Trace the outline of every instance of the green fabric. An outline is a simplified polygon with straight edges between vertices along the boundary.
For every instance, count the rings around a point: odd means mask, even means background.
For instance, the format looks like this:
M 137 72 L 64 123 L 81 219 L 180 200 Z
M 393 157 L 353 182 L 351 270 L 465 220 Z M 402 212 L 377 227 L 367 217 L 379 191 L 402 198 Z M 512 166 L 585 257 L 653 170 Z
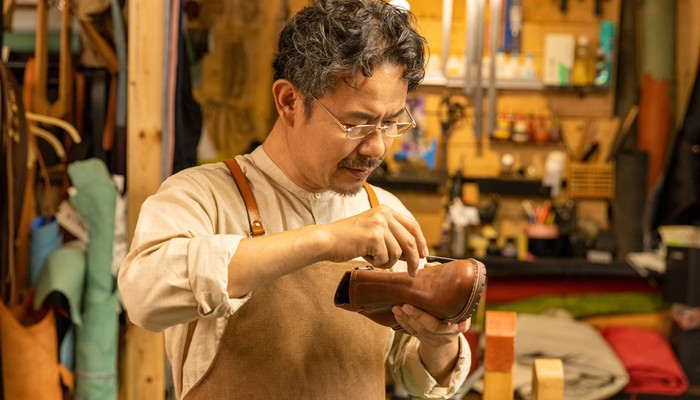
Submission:
M 541 296 L 509 303 L 493 304 L 486 303 L 486 310 L 513 311 L 519 313 L 539 314 L 553 308 L 559 308 L 564 309 L 571 313 L 574 318 L 580 318 L 593 315 L 599 315 L 629 313 L 644 313 L 667 309 L 670 305 L 663 301 L 660 294 L 628 293 L 589 294 L 560 296 Z
M 114 233 L 114 223 L 117 192 L 111 180 L 109 172 L 101 160 L 93 158 L 88 160 L 71 163 L 68 167 L 68 172 L 72 184 L 77 190 L 77 195 L 70 197 L 70 202 L 79 211 L 89 228 L 89 242 L 87 248 L 87 277 L 85 299 L 99 302 L 112 295 L 116 288 L 115 280 L 111 273 L 111 264 Z
M 71 248 L 61 248 L 49 254 L 39 274 L 36 284 L 36 292 L 34 300 L 34 308 L 39 309 L 46 298 L 49 294 L 55 291 L 59 292 L 67 298 L 70 307 L 71 321 L 77 325 L 82 325 L 81 310 L 86 268 L 85 253 L 79 249 Z
M 72 184 L 77 190 L 77 194 L 71 197 L 70 201 L 82 216 L 89 228 L 89 241 L 86 254 L 87 270 L 83 305 L 82 326 L 77 327 L 76 336 L 76 400 L 108 400 L 117 398 L 118 387 L 117 382 L 118 308 L 116 283 L 111 271 L 112 252 L 115 224 L 115 208 L 118 193 L 111 180 L 109 172 L 101 160 L 94 158 L 72 163 L 68 166 L 68 173 Z
M 117 399 L 118 388 L 116 364 L 117 356 L 117 348 L 118 318 L 116 318 L 117 292 L 115 292 L 109 297 L 100 302 L 85 302 L 85 308 L 83 314 L 83 318 L 85 322 L 82 326 L 76 326 L 76 356 L 75 363 L 76 367 L 75 384 L 76 391 L 74 399 Z
M 3 34 L 4 43 L 9 46 L 10 50 L 15 53 L 33 53 L 35 49 L 36 38 L 35 37 L 35 32 L 19 32 L 5 31 Z M 60 33 L 53 32 L 48 34 L 48 40 L 47 44 L 48 52 L 56 54 L 60 53 L 60 42 L 61 38 Z M 75 55 L 79 54 L 80 50 L 80 35 L 77 33 L 72 33 L 70 40 L 71 53 Z

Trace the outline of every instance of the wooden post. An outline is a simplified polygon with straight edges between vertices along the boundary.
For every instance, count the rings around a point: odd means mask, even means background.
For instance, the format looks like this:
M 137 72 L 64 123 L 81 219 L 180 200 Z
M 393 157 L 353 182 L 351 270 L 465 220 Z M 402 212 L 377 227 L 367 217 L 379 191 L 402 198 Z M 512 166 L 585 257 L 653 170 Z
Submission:
M 161 141 L 163 113 L 164 24 L 165 6 L 164 0 L 128 1 L 129 13 L 128 34 L 129 38 L 128 55 L 128 64 L 127 181 L 129 220 L 129 239 L 132 240 L 137 218 L 142 203 L 148 196 L 154 193 L 161 183 Z M 122 350 L 121 386 L 119 392 L 119 400 L 164 399 L 165 395 L 164 377 L 165 373 L 164 342 L 162 333 L 152 333 L 129 323 Z
M 531 400 L 563 400 L 563 365 L 561 359 L 536 359 L 533 364 L 532 371 L 532 383 Z
M 484 356 L 484 385 L 483 400 L 512 400 L 514 396 L 513 385 L 513 374 L 512 370 L 515 355 L 514 348 L 516 329 L 516 313 L 505 311 L 486 311 L 485 328 L 486 340 Z

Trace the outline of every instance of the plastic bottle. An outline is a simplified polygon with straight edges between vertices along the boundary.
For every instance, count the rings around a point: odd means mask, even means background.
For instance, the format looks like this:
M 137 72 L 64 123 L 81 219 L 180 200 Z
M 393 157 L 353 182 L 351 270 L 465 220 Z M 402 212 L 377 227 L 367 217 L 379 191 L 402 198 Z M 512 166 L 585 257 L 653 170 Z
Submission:
M 506 114 L 504 113 L 498 113 L 497 116 L 496 126 L 493 135 L 493 139 L 498 140 L 505 141 L 510 140 L 511 136 L 511 124 Z
M 509 79 L 514 79 L 520 77 L 520 71 L 519 56 L 517 51 L 512 51 L 506 65 L 504 76 L 504 78 Z
M 533 122 L 533 136 L 532 141 L 538 143 L 544 143 L 550 140 L 550 136 L 549 132 L 547 128 L 547 123 L 546 119 L 544 115 L 540 115 L 537 120 Z
M 493 62 L 495 62 L 496 79 L 501 79 L 505 78 L 505 73 L 507 68 L 506 65 L 507 61 L 506 56 L 502 48 L 497 51 L 497 52 Z
M 531 52 L 527 52 L 525 60 L 521 68 L 520 74 L 521 78 L 526 79 L 535 79 L 536 77 L 535 65 L 534 64 L 533 55 Z
M 576 86 L 585 86 L 593 84 L 595 69 L 595 63 L 594 56 L 590 48 L 590 40 L 588 36 L 584 35 L 580 35 L 577 39 L 574 62 L 572 73 L 572 84 Z
M 562 138 L 563 135 L 562 132 L 561 118 L 556 112 L 552 118 L 551 127 L 550 125 L 549 135 L 550 141 L 555 142 L 559 142 Z
M 609 87 L 612 76 L 612 70 L 613 48 L 614 43 L 615 27 L 613 23 L 609 21 L 601 21 L 598 48 L 596 54 L 596 60 L 595 71 L 596 75 L 594 85 L 604 87 Z
M 558 197 L 561 189 L 563 172 L 566 161 L 566 153 L 556 150 L 548 154 L 545 161 L 545 171 L 542 180 L 542 185 L 551 187 L 551 197 L 554 198 Z
M 465 75 L 464 70 L 465 69 L 464 64 L 460 59 L 461 58 L 455 55 L 451 55 L 448 59 L 446 72 L 448 77 L 462 77 Z
M 513 126 L 512 136 L 511 138 L 513 142 L 522 143 L 527 143 L 530 139 L 530 134 L 528 130 L 528 123 L 526 118 L 524 114 L 519 114 Z

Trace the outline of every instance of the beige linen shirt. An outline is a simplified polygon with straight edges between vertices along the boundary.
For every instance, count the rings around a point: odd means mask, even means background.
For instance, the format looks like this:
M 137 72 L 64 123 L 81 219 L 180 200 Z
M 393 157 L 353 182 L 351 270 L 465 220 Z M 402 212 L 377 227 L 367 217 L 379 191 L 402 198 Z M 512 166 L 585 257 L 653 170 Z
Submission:
M 247 301 L 250 294 L 242 298 L 229 298 L 227 293 L 228 265 L 241 239 L 247 238 L 250 230 L 245 205 L 225 163 L 214 163 L 187 169 L 167 179 L 156 193 L 143 203 L 129 254 L 124 261 L 119 272 L 119 288 L 131 321 L 137 325 L 153 331 L 164 331 L 166 351 L 171 363 L 178 397 L 189 390 L 203 375 L 213 360 L 229 317 Z M 312 193 L 299 188 L 275 164 L 259 146 L 252 154 L 236 157 L 256 198 L 266 235 L 314 224 L 327 224 L 369 209 L 369 200 L 364 190 L 355 196 L 340 196 L 331 192 Z M 425 369 L 418 354 L 418 341 L 411 336 L 391 333 L 384 356 L 395 380 L 410 392 L 428 398 L 450 398 L 464 381 L 470 366 L 469 346 L 461 335 L 459 361 L 452 374 L 449 387 L 440 387 Z M 375 186 L 379 202 L 407 215 L 412 215 L 396 197 Z M 199 319 L 182 372 L 182 388 L 179 379 L 182 367 L 182 354 L 189 321 Z M 398 262 L 393 269 L 406 271 L 405 262 Z

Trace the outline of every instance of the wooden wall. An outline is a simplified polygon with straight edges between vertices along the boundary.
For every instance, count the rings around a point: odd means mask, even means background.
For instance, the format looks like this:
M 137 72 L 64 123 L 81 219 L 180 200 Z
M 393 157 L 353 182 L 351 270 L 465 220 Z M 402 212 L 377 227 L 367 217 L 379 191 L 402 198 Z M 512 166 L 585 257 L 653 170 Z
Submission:
M 587 133 L 592 129 L 592 140 L 599 140 L 601 144 L 599 154 L 604 154 L 611 145 L 617 121 L 614 114 L 615 96 L 614 85 L 609 91 L 590 93 L 559 91 L 499 90 L 498 95 L 497 110 L 530 113 L 560 114 L 563 119 L 564 144 L 525 145 L 496 143 L 483 140 L 480 151 L 475 140 L 473 99 L 462 96 L 460 89 L 423 85 L 415 94 L 426 96 L 427 108 L 425 127 L 428 138 L 439 138 L 441 133 L 437 109 L 442 97 L 449 94 L 458 98 L 469 107 L 467 118 L 450 138 L 448 145 L 447 166 L 451 174 L 461 167 L 467 177 L 497 177 L 500 171 L 500 158 L 505 152 L 516 156 L 516 165 L 533 166 L 536 174 L 541 175 L 547 153 L 553 150 L 570 151 L 577 156 L 581 156 Z M 523 0 L 523 12 L 522 53 L 532 52 L 539 78 L 543 75 L 544 36 L 551 33 L 587 34 L 592 44 L 597 42 L 600 20 L 612 20 L 617 26 L 620 16 L 620 0 L 603 1 L 603 15 L 595 16 L 593 12 L 594 0 L 568 1 L 568 12 L 561 13 L 558 0 Z M 406 201 L 422 225 L 429 243 L 437 243 L 444 212 L 444 199 L 439 196 L 398 193 L 402 200 Z M 411 9 L 417 16 L 419 25 L 427 39 L 431 55 L 442 54 L 442 4 L 427 0 L 411 0 Z M 520 207 L 521 198 L 502 198 L 497 228 L 505 236 L 515 236 L 522 232 L 527 223 Z M 449 54 L 462 54 L 465 49 L 465 7 L 463 1 L 455 1 Z M 582 217 L 604 228 L 609 226 L 606 202 L 597 200 L 579 201 Z M 474 185 L 465 185 L 465 196 L 476 202 L 480 195 Z M 391 168 L 400 167 L 389 160 Z M 485 114 L 488 105 L 485 100 L 483 108 Z M 401 147 L 400 141 L 396 141 L 395 148 Z M 481 136 L 485 139 L 488 135 L 485 130 Z M 484 119 L 483 128 L 488 125 Z

